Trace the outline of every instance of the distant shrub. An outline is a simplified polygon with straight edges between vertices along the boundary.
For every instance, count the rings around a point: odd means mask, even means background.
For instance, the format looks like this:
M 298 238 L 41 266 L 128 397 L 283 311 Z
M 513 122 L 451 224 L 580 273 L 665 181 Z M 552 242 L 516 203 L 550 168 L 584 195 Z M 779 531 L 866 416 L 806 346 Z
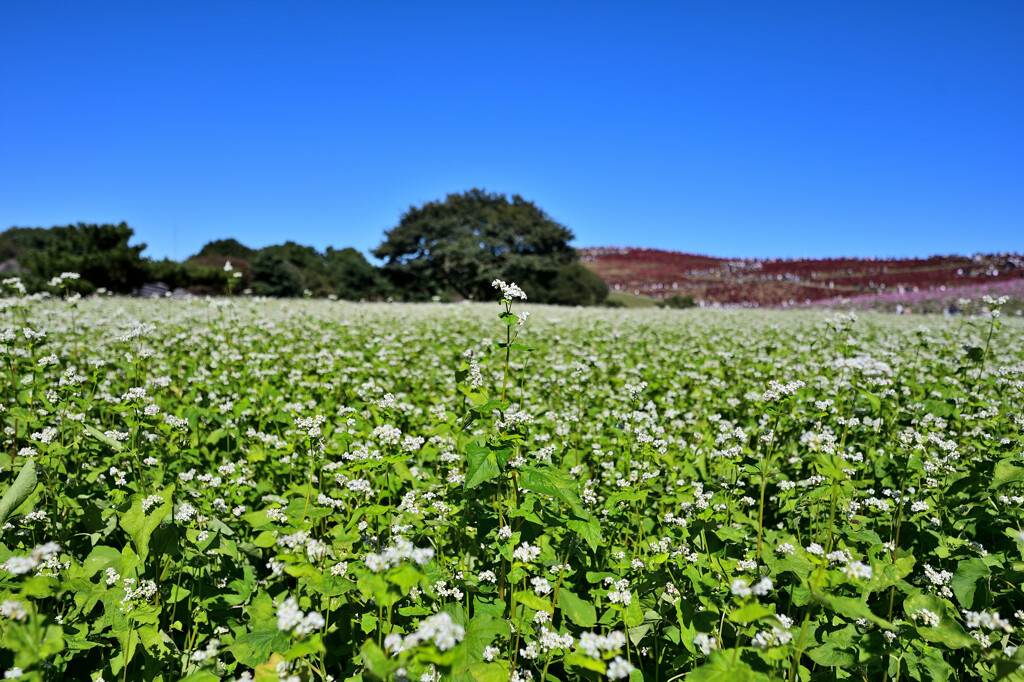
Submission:
M 692 295 L 674 295 L 665 299 L 659 303 L 659 307 L 678 309 L 683 309 L 696 307 L 697 303 Z

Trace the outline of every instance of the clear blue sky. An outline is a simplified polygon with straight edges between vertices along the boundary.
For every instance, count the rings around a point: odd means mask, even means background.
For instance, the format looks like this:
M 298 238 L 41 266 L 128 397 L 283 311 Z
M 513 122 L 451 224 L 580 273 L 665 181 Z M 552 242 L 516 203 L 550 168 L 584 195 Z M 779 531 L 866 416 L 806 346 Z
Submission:
M 127 221 L 153 257 L 188 257 L 210 239 L 233 237 L 255 247 L 290 239 L 315 246 L 373 248 L 406 208 L 474 187 L 525 196 L 575 232 L 577 245 L 651 246 L 727 256 L 912 255 L 1024 250 L 1024 3 L 1017 0 L 894 2 L 411 2 L 36 2 L 0 2 L 0 227 Z

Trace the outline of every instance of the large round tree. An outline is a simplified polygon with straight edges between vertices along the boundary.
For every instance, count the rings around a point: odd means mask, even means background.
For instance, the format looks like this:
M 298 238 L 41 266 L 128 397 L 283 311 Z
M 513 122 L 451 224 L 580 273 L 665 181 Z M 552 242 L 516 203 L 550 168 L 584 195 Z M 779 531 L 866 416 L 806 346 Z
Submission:
M 385 240 L 371 253 L 385 262 L 383 270 L 397 289 L 413 300 L 440 294 L 478 300 L 493 298 L 492 281 L 496 278 L 520 283 L 532 300 L 565 303 L 599 303 L 607 289 L 599 279 L 580 289 L 580 297 L 566 297 L 564 290 L 551 297 L 552 284 L 565 282 L 568 271 L 584 279 L 590 272 L 579 273 L 578 253 L 568 243 L 575 237 L 569 229 L 555 221 L 533 203 L 516 194 L 510 198 L 478 189 L 458 194 L 449 194 L 444 201 L 432 201 L 420 207 L 412 207 L 402 216 L 398 225 L 385 233 Z

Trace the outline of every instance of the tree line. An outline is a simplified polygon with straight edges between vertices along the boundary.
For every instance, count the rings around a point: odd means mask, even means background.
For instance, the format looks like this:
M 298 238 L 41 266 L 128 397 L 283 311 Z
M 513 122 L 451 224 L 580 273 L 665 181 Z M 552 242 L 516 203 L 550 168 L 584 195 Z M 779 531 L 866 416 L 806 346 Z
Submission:
M 407 209 L 395 227 L 385 231 L 382 243 L 370 253 L 382 263 L 377 267 L 355 248 L 318 250 L 292 241 L 253 249 L 233 238 L 212 240 L 184 261 L 145 258 L 146 244 L 131 244 L 135 231 L 126 224 L 79 224 L 46 228 L 12 227 L 0 234 L 0 269 L 5 277 L 17 274 L 30 292 L 52 290 L 49 281 L 65 272 L 78 272 L 81 278 L 63 285 L 85 295 L 99 291 L 123 294 L 138 293 L 145 285 L 159 282 L 171 289 L 198 294 L 249 294 L 272 297 L 329 296 L 350 300 L 490 300 L 493 279 L 518 282 L 536 302 L 575 305 L 601 304 L 607 296 L 608 286 L 579 262 L 579 254 L 570 244 L 574 234 L 520 195 L 507 196 L 475 189 Z

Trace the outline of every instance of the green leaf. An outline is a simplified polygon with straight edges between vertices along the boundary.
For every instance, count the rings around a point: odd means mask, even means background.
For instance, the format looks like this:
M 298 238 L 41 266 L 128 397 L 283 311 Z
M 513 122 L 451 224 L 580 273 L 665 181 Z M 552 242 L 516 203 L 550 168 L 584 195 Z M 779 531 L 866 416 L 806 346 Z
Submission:
M 379 620 L 376 615 L 369 612 L 363 612 L 360 622 L 360 626 L 364 633 L 369 634 L 376 630 Z
M 31 412 L 21 407 L 12 407 L 7 410 L 7 414 L 17 420 L 22 420 L 28 422 L 33 422 L 35 419 Z
M 865 602 L 852 598 L 827 595 L 821 592 L 813 592 L 813 598 L 827 608 L 852 620 L 865 619 L 884 629 L 897 631 L 896 627 L 890 622 L 874 614 Z
M 85 430 L 91 435 L 101 442 L 107 445 L 116 452 L 122 452 L 124 448 L 122 443 L 112 438 L 107 436 L 96 428 L 90 425 L 85 425 Z
M 551 496 L 567 504 L 577 516 L 584 519 L 588 518 L 589 514 L 583 505 L 576 491 L 577 486 L 576 481 L 563 472 L 549 467 L 526 466 L 520 471 L 519 483 L 522 488 L 537 493 Z
M 575 532 L 596 552 L 600 546 L 601 540 L 601 526 L 599 521 L 596 517 L 592 516 L 588 520 L 584 521 L 576 519 L 567 519 L 566 524 L 569 529 Z
M 376 645 L 372 639 L 368 639 L 360 649 L 361 658 L 368 674 L 374 679 L 386 679 L 399 665 L 398 660 L 389 660 L 383 651 Z
M 498 477 L 501 473 L 496 453 L 490 447 L 472 442 L 466 445 L 467 474 L 464 487 L 471 489 L 489 480 Z
M 89 555 L 83 563 L 83 573 L 84 577 L 89 578 L 109 567 L 115 566 L 120 563 L 122 556 L 121 551 L 105 545 L 100 545 L 93 548 Z
M 35 491 L 37 483 L 37 477 L 34 459 L 29 459 L 24 465 L 8 491 L 0 499 L 0 527 L 18 507 Z
M 1010 460 L 1004 459 L 996 462 L 989 489 L 995 489 L 1008 484 L 1024 481 L 1024 468 L 1018 467 L 1012 464 Z
M 633 628 L 642 624 L 644 620 L 644 616 L 637 595 L 633 592 L 630 604 L 626 607 L 625 614 L 625 623 L 628 628 Z
M 167 603 L 175 603 L 181 601 L 190 595 L 192 592 L 183 586 L 177 585 L 173 585 L 170 594 L 166 600 Z
M 514 600 L 524 605 L 537 611 L 545 611 L 549 613 L 553 613 L 553 608 L 550 602 L 531 591 L 517 591 L 514 596 Z
M 991 574 L 990 568 L 979 558 L 973 558 L 960 561 L 951 581 L 950 587 L 963 609 L 972 609 L 975 597 L 979 582 L 988 578 Z
M 566 655 L 564 660 L 566 665 L 580 667 L 599 673 L 600 675 L 604 675 L 608 665 L 603 661 L 591 658 L 581 653 L 573 652 Z
M 895 564 L 889 563 L 882 565 L 876 565 L 874 573 L 872 577 L 868 582 L 866 588 L 871 592 L 879 592 L 897 584 L 913 571 L 915 563 L 915 558 L 911 555 L 898 558 Z
M 767 616 L 775 616 L 775 611 L 755 601 L 752 601 L 730 612 L 728 617 L 730 621 L 743 624 L 755 621 Z
M 974 363 L 980 363 L 984 357 L 984 349 L 980 347 L 967 344 L 963 347 L 965 351 L 967 359 Z
M 853 648 L 846 648 L 838 646 L 830 642 L 827 642 L 821 646 L 810 649 L 806 652 L 809 658 L 819 665 L 827 667 L 844 667 L 854 665 L 858 662 L 857 650 Z
M 462 645 L 466 648 L 469 661 L 474 662 L 482 661 L 483 650 L 491 644 L 494 639 L 500 637 L 507 638 L 511 632 L 508 622 L 504 619 L 481 613 L 477 613 L 469 622 Z
M 135 544 L 137 556 L 144 562 L 148 555 L 150 539 L 154 531 L 171 511 L 174 486 L 172 485 L 157 493 L 163 501 L 150 507 L 148 512 L 143 511 L 143 495 L 137 495 L 130 509 L 122 514 L 120 524 Z
M 207 670 L 198 670 L 181 679 L 179 682 L 218 682 L 220 679 L 214 672 Z
M 926 641 L 942 645 L 948 649 L 971 648 L 977 645 L 977 641 L 967 633 L 956 619 L 956 614 L 949 602 L 934 595 L 918 592 L 907 597 L 904 603 L 904 611 L 915 625 L 918 634 Z M 929 626 L 917 619 L 913 618 L 914 614 L 925 609 L 939 616 L 940 621 L 938 626 Z
M 718 650 L 712 650 L 705 663 L 690 673 L 685 678 L 686 682 L 752 682 L 755 678 L 754 670 L 737 656 L 733 656 L 731 652 L 727 654 Z
M 877 412 L 881 409 L 881 399 L 875 395 L 858 387 L 856 391 L 866 398 L 871 406 L 873 412 Z
M 236 639 L 228 648 L 239 662 L 249 667 L 255 667 L 268 661 L 273 653 L 282 653 L 288 650 L 290 646 L 287 634 L 278 629 L 275 625 L 244 634 Z
M 509 672 L 503 665 L 498 662 L 493 662 L 489 663 L 483 662 L 475 662 L 469 666 L 468 670 L 473 679 L 477 682 L 507 682 L 509 678 Z
M 261 531 L 253 540 L 253 546 L 260 548 L 268 548 L 277 544 L 277 535 L 272 531 L 266 530 L 268 531 Z
M 557 603 L 563 614 L 579 626 L 587 628 L 593 627 L 597 621 L 596 609 L 592 603 L 582 599 L 572 592 L 563 587 L 558 591 Z

